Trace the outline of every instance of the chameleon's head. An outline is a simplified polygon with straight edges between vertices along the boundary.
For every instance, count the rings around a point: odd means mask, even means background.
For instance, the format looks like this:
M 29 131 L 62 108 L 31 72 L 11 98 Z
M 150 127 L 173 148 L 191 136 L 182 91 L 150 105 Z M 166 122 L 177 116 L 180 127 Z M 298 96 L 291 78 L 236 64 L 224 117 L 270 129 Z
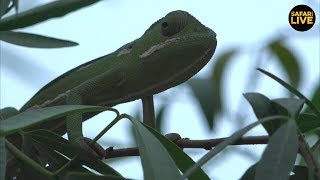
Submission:
M 140 65 L 138 74 L 143 78 L 146 85 L 150 84 L 159 85 L 159 87 L 152 89 L 157 89 L 159 92 L 181 83 L 190 78 L 206 65 L 214 53 L 217 44 L 216 33 L 199 22 L 198 20 L 188 13 L 184 11 L 173 11 L 150 26 L 150 28 L 144 33 L 142 37 L 132 42 L 130 46 L 132 47 L 132 53 L 137 54 Z M 148 92 L 154 93 L 152 90 Z

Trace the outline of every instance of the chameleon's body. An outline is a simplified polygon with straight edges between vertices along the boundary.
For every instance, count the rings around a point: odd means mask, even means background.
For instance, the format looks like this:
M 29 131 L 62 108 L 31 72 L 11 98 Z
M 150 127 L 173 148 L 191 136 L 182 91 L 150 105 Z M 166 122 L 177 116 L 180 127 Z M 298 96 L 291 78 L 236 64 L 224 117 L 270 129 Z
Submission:
M 65 73 L 45 86 L 28 101 L 19 111 L 20 112 L 32 109 L 58 105 L 73 104 L 112 106 L 122 103 L 138 99 L 158 93 L 175 86 L 185 81 L 198 72 L 201 68 L 205 66 L 212 56 L 216 47 L 216 34 L 210 29 L 201 24 L 198 20 L 186 12 L 180 11 L 174 11 L 153 24 L 142 36 L 134 41 L 123 46 L 114 52 L 110 54 L 91 61 L 77 67 Z M 41 128 L 46 128 L 51 130 L 60 134 L 67 132 L 70 140 L 73 144 L 83 147 L 82 122 L 94 114 L 83 115 L 79 114 L 48 124 L 41 125 Z

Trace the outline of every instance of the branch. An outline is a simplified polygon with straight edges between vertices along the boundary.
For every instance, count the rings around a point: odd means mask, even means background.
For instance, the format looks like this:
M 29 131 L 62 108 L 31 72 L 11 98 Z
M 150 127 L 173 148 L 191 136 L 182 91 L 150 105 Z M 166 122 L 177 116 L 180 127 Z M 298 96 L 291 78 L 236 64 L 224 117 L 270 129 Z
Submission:
M 311 153 L 308 143 L 305 140 L 303 136 L 300 133 L 299 138 L 300 142 L 299 143 L 299 152 L 303 158 L 309 168 L 314 170 L 315 176 L 318 178 L 316 179 L 320 179 L 320 172 L 319 165 L 312 155 L 312 151 Z
M 211 150 L 211 149 L 227 139 L 228 138 L 221 138 L 202 140 L 191 140 L 187 138 L 181 138 L 179 134 L 173 133 L 172 133 L 165 135 L 165 136 L 179 147 L 183 149 L 184 148 L 198 148 L 207 150 Z M 118 157 L 135 156 L 139 156 L 139 152 L 138 148 L 127 148 L 115 149 L 112 147 L 110 147 L 105 150 L 105 159 L 115 158 Z M 241 137 L 239 140 L 232 144 L 233 145 L 248 145 L 263 144 L 267 144 L 268 142 L 269 137 L 267 136 L 249 136 L 247 137 Z

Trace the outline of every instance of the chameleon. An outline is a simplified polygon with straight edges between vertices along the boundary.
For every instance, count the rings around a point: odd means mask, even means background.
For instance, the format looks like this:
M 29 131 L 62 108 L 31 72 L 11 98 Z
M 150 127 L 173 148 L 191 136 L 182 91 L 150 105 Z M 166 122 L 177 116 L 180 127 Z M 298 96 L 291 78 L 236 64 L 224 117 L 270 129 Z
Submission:
M 213 30 L 205 26 L 188 12 L 179 10 L 171 12 L 151 25 L 141 37 L 129 43 L 124 45 L 112 53 L 90 61 L 72 69 L 55 79 L 43 87 L 19 110 L 12 108 L 6 108 L 1 111 L 1 116 L 5 118 L 28 110 L 60 105 L 84 105 L 113 106 L 139 99 L 147 99 L 153 95 L 161 92 L 185 82 L 199 71 L 209 62 L 215 51 L 217 43 L 216 34 Z M 71 115 L 49 123 L 42 124 L 35 128 L 48 129 L 61 135 L 67 132 L 69 141 L 75 146 L 86 151 L 92 151 L 85 140 L 82 131 L 82 122 L 95 115 L 94 113 Z

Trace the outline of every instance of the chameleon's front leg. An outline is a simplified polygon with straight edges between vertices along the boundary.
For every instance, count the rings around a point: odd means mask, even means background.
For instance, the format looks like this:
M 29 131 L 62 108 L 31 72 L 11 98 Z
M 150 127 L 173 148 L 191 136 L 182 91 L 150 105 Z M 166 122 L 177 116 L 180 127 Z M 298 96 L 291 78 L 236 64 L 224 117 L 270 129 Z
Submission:
M 147 96 L 140 98 L 142 99 L 143 109 L 143 123 L 144 123 L 149 126 L 153 128 L 157 127 L 156 126 L 155 113 L 154 107 L 153 96 L 151 95 L 152 96 Z
M 120 85 L 123 80 L 123 74 L 118 71 L 114 69 L 113 71 L 106 72 L 88 80 L 73 89 L 68 93 L 67 102 L 68 105 L 76 105 L 83 104 L 83 97 L 88 96 L 86 97 L 91 97 L 96 95 L 100 93 L 108 93 L 103 91 L 105 89 L 109 89 Z M 82 125 L 83 119 L 82 114 L 76 113 L 72 115 L 68 115 L 66 119 L 67 133 L 69 141 L 75 146 L 97 158 L 101 158 L 104 157 L 104 149 L 95 147 L 96 152 L 87 144 L 90 143 L 90 139 L 84 137 L 82 131 Z
M 100 156 L 90 148 L 85 141 L 84 138 L 82 131 L 82 114 L 76 113 L 77 114 L 68 115 L 67 118 L 66 122 L 67 128 L 68 133 L 67 133 L 69 141 L 74 145 L 77 146 L 81 147 L 82 150 L 84 150 L 90 154 L 97 158 Z M 82 94 L 79 88 L 74 90 L 71 90 L 68 96 L 67 100 L 67 104 L 82 104 L 82 100 L 81 96 Z

